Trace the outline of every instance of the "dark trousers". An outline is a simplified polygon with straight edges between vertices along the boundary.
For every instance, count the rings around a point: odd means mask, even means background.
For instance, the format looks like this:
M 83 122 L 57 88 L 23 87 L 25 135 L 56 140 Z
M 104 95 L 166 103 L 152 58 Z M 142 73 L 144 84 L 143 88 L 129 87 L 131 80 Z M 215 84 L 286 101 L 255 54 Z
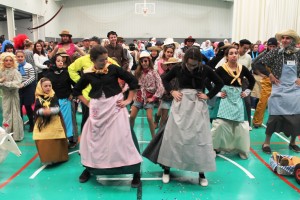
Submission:
M 89 116 L 89 107 L 88 107 L 82 103 L 81 102 L 82 111 L 82 115 L 81 128 L 81 132 L 83 129 L 83 127 L 85 123 Z

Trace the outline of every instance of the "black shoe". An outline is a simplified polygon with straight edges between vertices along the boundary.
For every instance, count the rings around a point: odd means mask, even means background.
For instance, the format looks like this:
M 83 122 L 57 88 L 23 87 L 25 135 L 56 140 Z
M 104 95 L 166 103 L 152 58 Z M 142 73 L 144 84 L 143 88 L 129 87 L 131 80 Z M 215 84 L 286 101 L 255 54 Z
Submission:
M 75 142 L 69 142 L 68 147 L 70 149 L 74 149 L 77 145 L 77 143 Z
M 264 146 L 264 143 L 262 146 L 262 150 L 264 153 L 271 154 L 272 151 L 271 150 L 270 146 Z
M 137 188 L 141 185 L 140 174 L 141 173 L 135 173 L 133 179 L 131 183 L 131 187 L 133 188 Z
M 89 171 L 86 169 L 82 172 L 82 173 L 79 178 L 79 182 L 82 183 L 84 183 L 88 181 L 90 177 L 91 176 Z
M 299 145 L 298 147 L 296 144 L 289 144 L 289 149 L 295 151 L 293 152 L 299 153 L 300 151 Z

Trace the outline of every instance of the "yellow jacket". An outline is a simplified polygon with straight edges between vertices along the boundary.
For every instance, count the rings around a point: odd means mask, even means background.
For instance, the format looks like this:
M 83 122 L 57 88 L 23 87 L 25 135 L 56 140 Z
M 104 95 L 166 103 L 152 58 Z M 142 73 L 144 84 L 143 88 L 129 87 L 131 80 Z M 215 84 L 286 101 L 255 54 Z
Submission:
M 80 80 L 80 73 L 83 73 L 83 69 L 84 70 L 94 67 L 94 65 L 90 58 L 90 55 L 85 55 L 75 60 L 68 68 L 69 75 L 72 80 L 76 83 Z M 91 85 L 90 84 L 83 90 L 82 91 L 82 95 L 88 100 L 90 100 L 89 93 L 91 89 Z M 108 59 L 108 63 L 113 64 L 119 66 L 117 62 L 111 58 L 109 56 Z

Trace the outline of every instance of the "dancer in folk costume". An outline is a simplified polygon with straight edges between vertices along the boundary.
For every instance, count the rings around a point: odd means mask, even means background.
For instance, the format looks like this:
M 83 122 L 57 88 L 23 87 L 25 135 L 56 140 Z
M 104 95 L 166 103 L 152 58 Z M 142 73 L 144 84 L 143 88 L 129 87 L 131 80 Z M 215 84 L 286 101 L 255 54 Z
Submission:
M 20 73 L 17 69 L 18 65 L 14 54 L 5 52 L 0 55 L 0 88 L 2 91 L 2 101 L 3 117 L 3 121 L 6 125 L 6 132 L 9 133 L 13 132 L 13 137 L 15 141 L 19 141 L 23 140 L 24 136 L 23 123 L 21 116 L 20 109 L 20 101 L 18 92 L 21 85 L 22 78 Z
M 170 113 L 165 129 L 157 162 L 161 164 L 165 167 L 162 179 L 163 183 L 168 183 L 170 178 L 170 167 L 191 171 L 199 172 L 199 184 L 202 186 L 207 186 L 208 182 L 205 177 L 204 172 L 215 170 L 215 155 L 213 148 L 211 134 L 208 108 L 206 100 L 211 98 L 221 90 L 223 83 L 219 76 L 208 66 L 202 64 L 202 57 L 199 50 L 197 48 L 191 47 L 186 52 L 182 64 L 175 65 L 163 78 L 163 83 L 167 92 L 170 92 L 174 98 L 171 108 Z M 206 77 L 214 83 L 214 86 L 210 92 L 206 94 L 204 92 L 204 84 Z M 173 78 L 177 78 L 180 90 L 172 90 L 170 83 Z
M 218 95 L 211 117 L 214 119 L 212 123 L 212 132 L 214 149 L 217 151 L 235 152 L 239 154 L 240 158 L 247 159 L 249 155 L 250 148 L 249 124 L 247 121 L 247 115 L 244 98 L 250 95 L 255 83 L 255 79 L 249 70 L 244 66 L 238 63 L 238 51 L 235 46 L 231 46 L 226 49 L 225 54 L 226 62 L 221 66 L 217 68 L 216 73 L 222 78 L 225 85 L 222 90 Z M 243 77 L 246 77 L 249 83 L 248 88 L 242 91 L 242 81 Z
M 68 160 L 68 143 L 65 132 L 64 123 L 59 108 L 58 101 L 52 88 L 51 82 L 48 78 L 44 77 L 37 83 L 36 92 L 35 90 L 36 101 L 35 108 L 36 120 L 33 132 L 33 139 L 35 142 L 41 162 L 45 164 L 51 164 L 59 162 L 63 162 Z
M 135 93 L 134 90 L 138 88 L 138 83 L 136 79 L 131 73 L 126 71 L 119 67 L 108 62 L 108 53 L 104 46 L 97 45 L 90 50 L 90 58 L 94 65 L 92 68 L 85 70 L 80 80 L 75 86 L 72 93 L 79 98 L 89 109 L 89 116 L 83 128 L 80 145 L 81 162 L 86 168 L 80 176 L 79 181 L 83 183 L 89 180 L 91 174 L 103 175 L 120 174 L 135 174 L 131 183 L 131 187 L 137 187 L 141 185 L 140 176 L 140 164 L 142 159 L 139 153 L 136 136 L 130 127 L 126 105 L 130 104 Z M 129 85 L 130 92 L 126 100 L 123 100 L 122 90 L 118 82 L 119 77 Z M 90 83 L 92 88 L 89 94 L 91 99 L 89 102 L 82 94 L 82 90 Z
M 66 133 L 69 143 L 69 148 L 75 148 L 77 143 L 78 134 L 76 121 L 74 113 L 75 109 L 74 102 L 71 100 L 73 99 L 72 92 L 72 86 L 76 84 L 72 80 L 69 75 L 68 70 L 64 65 L 62 54 L 58 54 L 52 58 L 53 62 L 47 73 L 46 72 L 45 77 L 49 78 L 52 83 L 53 89 L 58 100 L 59 105 L 66 129 Z
M 274 132 L 283 132 L 287 137 L 291 137 L 289 145 L 289 149 L 290 149 L 298 153 L 300 152 L 300 147 L 296 143 L 296 138 L 300 133 L 300 86 L 300 50 L 295 46 L 300 43 L 300 36 L 293 30 L 284 30 L 276 34 L 276 38 L 281 44 L 281 48 L 277 48 L 270 51 L 260 59 L 256 67 L 262 73 L 269 77 L 272 84 L 272 90 L 268 102 L 269 118 L 267 123 L 266 136 L 262 149 L 264 153 L 271 153 L 270 143 L 271 137 Z M 265 65 L 270 68 L 271 72 L 267 71 Z

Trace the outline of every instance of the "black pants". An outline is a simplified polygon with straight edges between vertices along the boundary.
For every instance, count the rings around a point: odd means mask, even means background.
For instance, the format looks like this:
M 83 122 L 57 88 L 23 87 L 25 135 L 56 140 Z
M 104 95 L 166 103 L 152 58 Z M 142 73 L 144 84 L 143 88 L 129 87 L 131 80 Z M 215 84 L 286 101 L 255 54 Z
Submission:
M 82 111 L 82 115 L 81 128 L 81 132 L 83 129 L 83 127 L 85 123 L 89 116 L 89 107 L 88 107 L 82 103 L 81 102 Z
M 31 130 L 34 126 L 33 114 L 33 110 L 31 106 L 32 105 L 24 105 L 25 107 L 26 112 L 29 122 L 30 128 Z M 21 116 L 23 119 L 22 105 L 21 107 Z

